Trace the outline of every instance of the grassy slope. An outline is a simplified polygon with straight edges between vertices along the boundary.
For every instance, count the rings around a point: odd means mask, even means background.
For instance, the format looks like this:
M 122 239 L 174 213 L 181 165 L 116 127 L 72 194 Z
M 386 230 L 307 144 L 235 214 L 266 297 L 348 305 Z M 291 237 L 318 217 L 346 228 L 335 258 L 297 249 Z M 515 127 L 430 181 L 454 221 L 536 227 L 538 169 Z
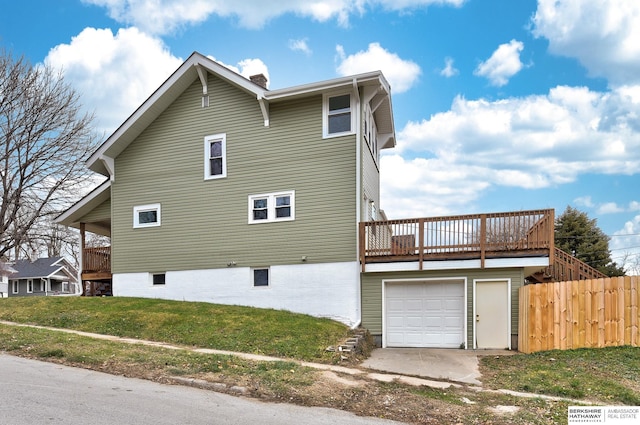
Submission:
M 283 311 L 201 303 L 135 298 L 107 297 L 19 297 L 0 300 L 0 320 L 79 330 L 97 333 L 165 342 L 183 345 L 260 354 L 314 361 L 329 361 L 332 357 L 325 352 L 326 346 L 338 344 L 350 332 L 347 327 L 337 322 Z

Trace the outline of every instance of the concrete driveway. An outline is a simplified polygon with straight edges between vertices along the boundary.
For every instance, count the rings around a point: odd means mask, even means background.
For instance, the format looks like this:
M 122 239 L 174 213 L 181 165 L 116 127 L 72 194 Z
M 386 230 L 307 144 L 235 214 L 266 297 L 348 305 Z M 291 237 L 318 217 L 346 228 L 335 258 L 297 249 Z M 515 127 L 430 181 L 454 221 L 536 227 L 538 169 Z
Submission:
M 363 367 L 378 371 L 457 382 L 481 386 L 478 356 L 494 355 L 492 356 L 512 355 L 516 352 L 504 350 L 470 350 L 426 348 L 379 348 L 372 351 L 370 358 L 361 363 Z

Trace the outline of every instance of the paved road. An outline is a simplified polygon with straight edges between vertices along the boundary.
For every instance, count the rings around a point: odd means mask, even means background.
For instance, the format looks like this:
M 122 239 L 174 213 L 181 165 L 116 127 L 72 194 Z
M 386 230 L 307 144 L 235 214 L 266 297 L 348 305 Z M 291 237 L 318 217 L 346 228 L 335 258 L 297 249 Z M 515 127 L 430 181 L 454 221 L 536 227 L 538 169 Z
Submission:
M 161 425 L 168 424 L 273 425 L 299 424 L 312 425 L 348 424 L 352 425 L 389 425 L 400 423 L 369 418 L 362 418 L 338 410 L 319 408 L 309 408 L 285 404 L 272 404 L 188 387 L 165 385 L 143 380 L 127 378 L 0 354 L 0 424 L 15 425 L 63 424 L 68 425 Z

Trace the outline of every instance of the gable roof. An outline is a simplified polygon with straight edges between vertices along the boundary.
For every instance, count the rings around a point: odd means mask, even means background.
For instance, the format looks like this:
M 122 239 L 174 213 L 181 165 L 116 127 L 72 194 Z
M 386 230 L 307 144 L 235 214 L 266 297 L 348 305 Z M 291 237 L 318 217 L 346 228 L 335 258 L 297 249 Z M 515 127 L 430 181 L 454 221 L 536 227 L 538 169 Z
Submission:
M 28 260 L 17 260 L 13 266 L 17 273 L 11 276 L 14 279 L 51 278 L 49 277 L 64 275 L 72 281 L 76 281 L 75 271 L 71 265 L 62 257 L 52 257 L 50 258 L 40 258 L 32 262 Z
M 197 52 L 194 52 L 112 135 L 87 159 L 87 167 L 93 171 L 114 179 L 113 160 L 138 136 L 198 78 L 203 86 L 203 96 L 208 95 L 207 74 L 211 73 L 231 84 L 255 98 L 260 106 L 267 127 L 269 119 L 269 103 L 326 92 L 330 90 L 370 86 L 381 99 L 377 103 L 377 121 L 379 132 L 388 138 L 381 143 L 382 148 L 395 146 L 395 133 L 393 120 L 389 85 L 380 71 L 372 72 L 276 90 L 268 90 L 234 72 L 213 60 Z

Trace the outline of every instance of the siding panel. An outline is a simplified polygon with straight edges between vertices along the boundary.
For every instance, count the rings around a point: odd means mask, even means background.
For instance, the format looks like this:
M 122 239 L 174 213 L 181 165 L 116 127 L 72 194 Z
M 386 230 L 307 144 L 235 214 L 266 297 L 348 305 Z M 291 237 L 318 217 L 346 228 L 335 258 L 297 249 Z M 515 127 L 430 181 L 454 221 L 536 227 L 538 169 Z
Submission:
M 240 266 L 259 266 L 300 263 L 302 256 L 307 256 L 309 263 L 352 261 L 356 258 L 355 193 L 355 136 L 322 140 L 322 96 L 270 105 L 270 127 L 264 127 L 262 114 L 255 99 L 213 76 L 209 76 L 210 108 L 201 108 L 201 85 L 197 80 L 116 159 L 116 179 L 112 187 L 113 218 L 112 235 L 114 273 L 203 269 L 225 267 L 231 260 Z M 276 223 L 248 224 L 248 195 L 295 190 L 295 221 Z M 204 181 L 204 136 L 226 132 L 227 142 L 227 178 Z M 132 229 L 133 206 L 161 203 L 161 227 Z

